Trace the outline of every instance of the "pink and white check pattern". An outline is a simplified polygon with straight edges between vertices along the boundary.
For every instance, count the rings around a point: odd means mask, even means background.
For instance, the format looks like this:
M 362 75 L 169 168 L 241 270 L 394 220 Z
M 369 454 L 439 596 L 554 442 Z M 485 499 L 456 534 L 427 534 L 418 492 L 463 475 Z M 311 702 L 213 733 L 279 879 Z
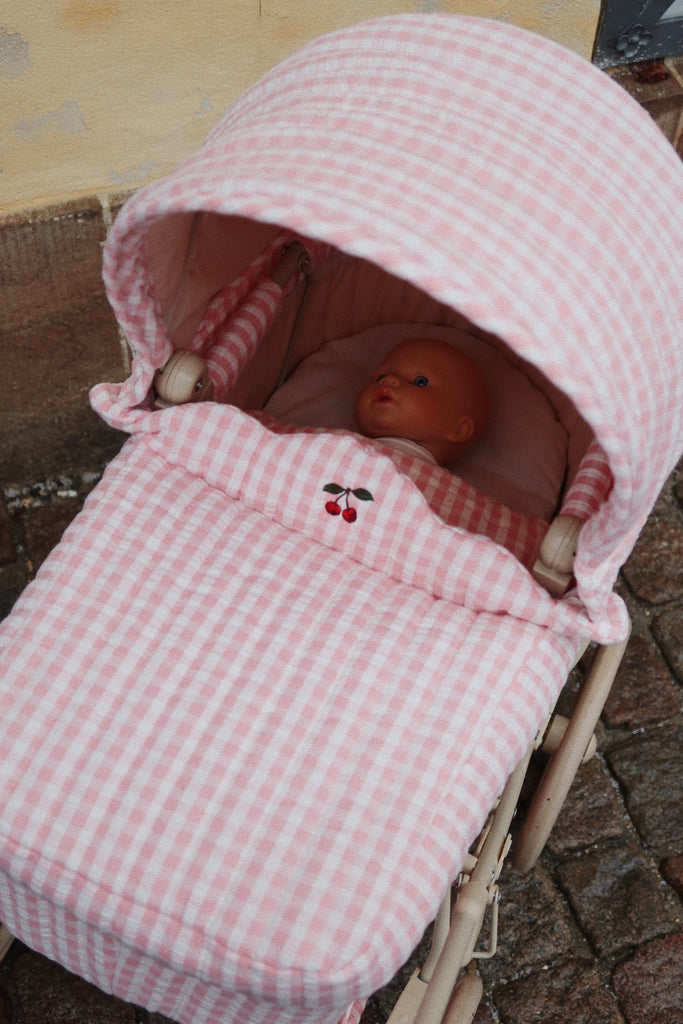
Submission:
M 499 790 L 555 698 L 582 633 L 609 641 L 623 634 L 626 618 L 610 586 L 681 447 L 683 277 L 671 258 L 683 233 L 683 177 L 678 160 L 645 115 L 599 72 L 554 45 L 495 22 L 430 15 L 393 18 L 345 31 L 312 44 L 249 91 L 179 172 L 139 193 L 118 218 L 104 260 L 109 295 L 136 352 L 131 381 L 99 389 L 93 399 L 102 413 L 134 434 L 2 629 L 1 726 L 4 772 L 0 829 L 0 918 L 23 939 L 101 986 L 188 1024 L 324 1024 L 357 1020 L 362 999 L 388 979 L 416 943 Z M 447 524 L 435 514 L 429 480 L 416 487 L 392 460 L 358 437 L 320 432 L 280 433 L 229 406 L 196 406 L 153 414 L 141 409 L 154 370 L 171 352 L 148 271 L 156 224 L 173 214 L 199 209 L 256 218 L 363 256 L 412 281 L 506 340 L 568 393 L 595 430 L 614 483 L 599 509 L 584 488 L 592 467 L 584 465 L 573 507 L 589 515 L 579 554 L 576 591 L 559 603 L 546 595 L 506 547 Z M 353 525 L 324 512 L 329 481 L 372 492 Z M 266 264 L 250 268 L 234 299 L 240 303 Z
M 579 58 L 509 25 L 451 16 L 409 16 L 372 23 L 319 40 L 291 58 L 245 94 L 212 133 L 204 147 L 169 178 L 142 191 L 117 220 L 104 265 L 111 300 L 134 345 L 142 338 L 147 352 L 159 328 L 140 255 L 146 231 L 156 220 L 187 209 L 232 213 L 279 225 L 372 260 L 452 306 L 483 328 L 501 336 L 566 391 L 594 428 L 616 482 L 602 515 L 593 517 L 582 538 L 579 585 L 589 603 L 599 602 L 599 592 L 609 590 L 683 444 L 683 348 L 679 342 L 683 307 L 683 276 L 674 258 L 683 225 L 683 173 L 679 158 L 642 109 L 605 76 Z
M 412 948 L 496 794 L 547 711 L 576 643 L 521 617 L 543 597 L 514 557 L 490 542 L 439 523 L 418 491 L 387 457 L 356 437 L 278 435 L 231 407 L 200 405 L 157 414 L 161 429 L 132 438 L 7 622 L 3 638 L 3 681 L 14 697 L 3 705 L 3 737 L 12 744 L 3 797 L 0 903 L 4 919 L 22 938 L 104 987 L 184 1021 L 336 1021 L 348 1005 L 381 985 Z M 374 493 L 352 525 L 325 513 L 323 485 L 337 473 Z M 519 596 L 510 615 L 505 598 L 515 577 Z

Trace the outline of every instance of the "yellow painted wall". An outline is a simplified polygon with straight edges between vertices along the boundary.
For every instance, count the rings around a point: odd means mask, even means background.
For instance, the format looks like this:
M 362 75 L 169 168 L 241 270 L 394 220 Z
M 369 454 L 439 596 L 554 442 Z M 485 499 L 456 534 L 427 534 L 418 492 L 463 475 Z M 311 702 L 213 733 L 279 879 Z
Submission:
M 0 0 L 0 213 L 83 195 L 122 192 L 167 173 L 199 144 L 230 104 L 267 70 L 309 40 L 328 31 L 373 17 L 401 12 L 445 10 L 501 18 L 546 35 L 587 56 L 591 54 L 601 0 L 291 0 L 69 0 Z

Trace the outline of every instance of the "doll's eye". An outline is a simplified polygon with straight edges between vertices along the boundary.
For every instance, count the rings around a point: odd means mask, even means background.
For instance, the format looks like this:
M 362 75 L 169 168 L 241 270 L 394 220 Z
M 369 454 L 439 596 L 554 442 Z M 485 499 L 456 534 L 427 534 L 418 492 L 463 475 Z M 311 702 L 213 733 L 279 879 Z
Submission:
M 382 381 L 386 376 L 387 375 L 383 373 L 379 375 L 378 375 L 376 379 L 376 383 L 378 383 Z
M 421 387 L 425 387 L 429 386 L 429 380 L 426 376 L 419 375 L 414 378 L 412 383 L 416 386 Z

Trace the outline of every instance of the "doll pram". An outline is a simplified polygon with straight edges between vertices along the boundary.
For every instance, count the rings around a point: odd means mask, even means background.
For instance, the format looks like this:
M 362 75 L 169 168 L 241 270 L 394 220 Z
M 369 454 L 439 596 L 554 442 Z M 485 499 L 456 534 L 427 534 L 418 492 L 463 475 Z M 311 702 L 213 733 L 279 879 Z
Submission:
M 247 93 L 197 153 L 167 180 L 142 191 L 125 207 L 112 232 L 104 263 L 110 299 L 136 353 L 129 382 L 97 388 L 92 400 L 104 416 L 133 435 L 2 630 L 3 811 L 0 826 L 0 917 L 15 935 L 111 992 L 182 1021 L 329 1022 L 358 1020 L 362 1000 L 394 974 L 430 922 L 509 776 L 542 725 L 584 640 L 618 645 L 629 628 L 612 584 L 681 448 L 681 276 L 661 240 L 681 238 L 682 173 L 676 156 L 642 112 L 599 72 L 552 44 L 496 23 L 431 15 L 382 20 L 314 42 Z M 492 514 L 509 546 L 529 561 L 542 537 L 534 518 L 467 491 L 458 514 L 480 515 L 481 533 L 447 525 L 390 457 L 346 432 L 275 429 L 240 410 L 261 407 L 274 390 L 292 333 L 289 367 L 301 365 L 320 343 L 400 321 L 442 325 L 462 318 L 517 357 L 539 387 L 548 388 L 571 430 L 564 510 L 584 519 L 567 596 L 550 597 L 510 550 L 486 537 Z M 154 413 L 148 403 L 154 374 L 175 348 L 191 346 L 208 303 L 222 288 L 226 307 L 243 302 L 282 244 L 281 233 L 304 239 L 311 251 L 310 295 L 300 318 L 303 281 L 297 283 L 237 382 L 228 370 L 231 405 L 200 404 Z M 372 493 L 352 525 L 325 512 L 327 483 Z M 236 367 L 257 327 L 258 309 L 234 343 Z

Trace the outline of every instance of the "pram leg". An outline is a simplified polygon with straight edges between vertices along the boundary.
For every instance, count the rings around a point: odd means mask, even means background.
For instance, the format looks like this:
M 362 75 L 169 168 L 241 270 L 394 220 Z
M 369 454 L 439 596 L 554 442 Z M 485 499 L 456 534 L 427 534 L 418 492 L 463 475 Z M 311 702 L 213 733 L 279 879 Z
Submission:
M 460 886 L 452 914 L 449 900 L 445 901 L 436 924 L 432 950 L 422 971 L 415 971 L 392 1013 L 387 1024 L 471 1024 L 481 997 L 481 983 L 472 971 L 457 980 L 461 972 L 475 956 L 474 949 L 488 905 L 496 904 L 498 896 L 497 881 L 509 844 L 509 830 L 531 754 L 531 749 L 512 774 L 479 842 L 478 846 L 467 869 L 468 875 Z
M 576 707 L 557 750 L 550 758 L 515 842 L 511 860 L 517 871 L 526 872 L 533 867 L 546 842 L 589 745 L 627 644 L 625 640 L 619 643 L 599 648 L 582 687 Z
M 469 969 L 458 982 L 443 1020 L 443 1024 L 471 1024 L 479 1006 L 483 993 L 483 983 L 473 969 Z

